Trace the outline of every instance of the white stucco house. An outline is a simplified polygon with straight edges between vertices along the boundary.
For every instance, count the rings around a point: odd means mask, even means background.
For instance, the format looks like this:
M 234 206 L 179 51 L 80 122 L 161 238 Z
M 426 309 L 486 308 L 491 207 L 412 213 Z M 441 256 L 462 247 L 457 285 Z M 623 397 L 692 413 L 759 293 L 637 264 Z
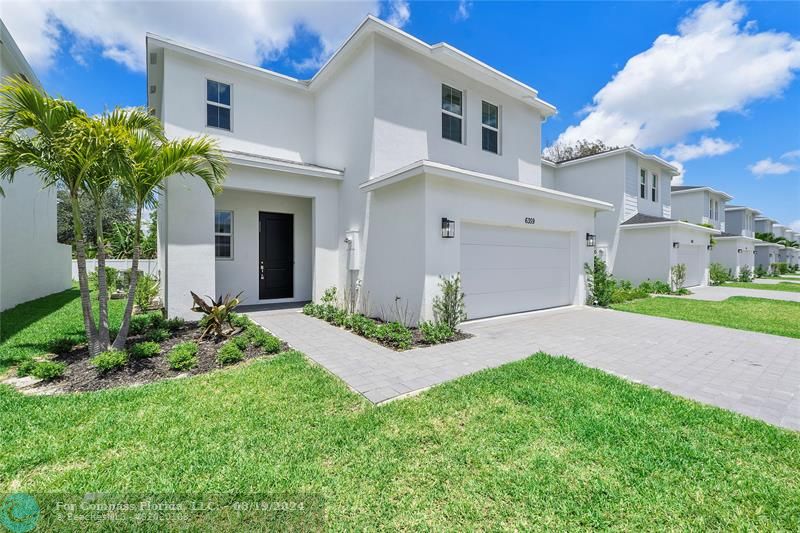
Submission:
M 712 249 L 712 261 L 720 263 L 729 268 L 737 278 L 741 272 L 742 267 L 747 266 L 752 273 L 755 269 L 756 244 L 762 242 L 755 238 L 755 218 L 761 213 L 757 210 L 746 206 L 736 205 L 726 205 L 725 210 L 725 232 L 716 238 L 717 243 Z
M 756 244 L 755 265 L 769 271 L 772 265 L 780 261 L 780 252 L 786 247 L 780 244 L 759 240 Z M 756 216 L 754 219 L 756 233 L 770 233 L 774 235 L 774 226 L 779 223 L 775 220 L 765 216 Z
M 677 219 L 672 211 L 670 181 L 679 172 L 676 168 L 657 156 L 646 154 L 632 147 L 625 147 L 594 155 L 556 163 L 544 160 L 542 168 L 544 185 L 565 192 L 597 198 L 612 204 L 615 211 L 599 211 L 596 218 L 597 252 L 604 258 L 617 279 L 628 280 L 637 284 L 648 279 L 669 282 L 671 267 L 681 263 L 687 266 L 686 287 L 706 284 L 708 279 L 709 251 L 710 236 L 720 234 L 720 230 L 704 227 Z
M 16 173 L 13 183 L 2 183 L 6 197 L 0 197 L 0 311 L 11 308 L 21 303 L 71 288 L 71 250 L 69 246 L 57 242 L 56 211 L 56 193 L 54 189 L 43 190 L 40 178 L 30 169 L 23 169 Z M 5 79 L 10 76 L 20 76 L 39 87 L 40 83 L 3 23 L 0 20 L 0 78 Z
M 373 17 L 367 17 L 311 80 L 299 80 L 153 35 L 147 35 L 148 104 L 161 119 L 169 136 L 208 134 L 218 139 L 231 165 L 224 191 L 214 199 L 199 182 L 172 176 L 159 205 L 159 255 L 164 303 L 170 316 L 191 316 L 189 291 L 207 295 L 242 292 L 246 304 L 300 302 L 320 298 L 326 288 L 334 286 L 349 296 L 356 292 L 363 312 L 395 320 L 399 308 L 413 321 L 432 318 L 431 303 L 439 291 L 439 277 L 461 273 L 469 318 L 475 318 L 585 302 L 583 268 L 595 252 L 587 236 L 595 234 L 595 213 L 612 212 L 612 203 L 542 185 L 541 123 L 557 111 L 532 88 L 446 44 L 430 45 Z

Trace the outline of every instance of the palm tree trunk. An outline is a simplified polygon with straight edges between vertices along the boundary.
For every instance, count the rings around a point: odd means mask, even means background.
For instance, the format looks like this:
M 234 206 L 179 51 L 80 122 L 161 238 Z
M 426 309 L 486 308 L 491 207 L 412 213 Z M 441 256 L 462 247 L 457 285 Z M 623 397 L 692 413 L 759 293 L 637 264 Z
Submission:
M 108 314 L 108 294 L 107 279 L 105 267 L 105 248 L 102 224 L 102 214 L 100 202 L 97 202 L 95 207 L 97 213 L 95 222 L 97 239 L 97 263 L 99 316 L 98 335 L 98 343 L 101 351 L 107 351 L 110 346 L 110 340 Z
M 142 205 L 137 205 L 134 233 L 134 245 L 130 275 L 130 284 L 128 290 L 127 301 L 121 326 L 112 346 L 113 350 L 123 350 L 126 343 L 135 300 L 136 287 L 138 282 L 138 267 L 140 255 L 140 234 L 142 210 Z
M 93 355 L 99 352 L 97 329 L 94 322 L 91 303 L 86 266 L 86 261 L 85 238 L 83 232 L 77 195 L 70 195 L 70 200 L 72 211 L 74 232 L 76 247 L 76 254 L 78 273 L 78 277 L 82 309 L 89 353 Z

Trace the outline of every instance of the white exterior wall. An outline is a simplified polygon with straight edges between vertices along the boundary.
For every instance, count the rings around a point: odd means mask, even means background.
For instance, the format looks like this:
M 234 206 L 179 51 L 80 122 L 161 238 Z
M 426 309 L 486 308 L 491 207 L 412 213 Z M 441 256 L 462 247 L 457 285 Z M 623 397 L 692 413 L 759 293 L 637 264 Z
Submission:
M 755 221 L 755 232 L 760 233 L 773 233 L 773 223 L 771 220 L 763 218 L 759 219 L 757 218 Z
M 671 203 L 671 176 L 665 172 L 657 165 L 629 154 L 625 154 L 625 193 L 624 202 L 626 214 L 625 220 L 636 213 L 665 218 L 676 218 L 672 212 Z M 646 198 L 641 198 L 639 185 L 640 181 L 640 169 L 647 169 L 647 177 Z M 659 177 L 657 198 L 655 202 L 651 200 L 651 177 L 654 172 Z
M 754 213 L 748 209 L 738 209 L 725 212 L 725 231 L 737 235 L 741 235 L 747 237 L 754 237 L 755 231 Z
M 158 263 L 156 259 L 140 259 L 138 265 L 138 270 L 147 274 L 159 276 L 159 271 Z M 120 271 L 127 271 L 132 268 L 132 259 L 106 259 L 106 266 L 111 267 Z M 97 259 L 87 259 L 86 264 L 87 273 L 92 273 L 96 271 L 97 267 Z M 71 275 L 71 279 L 76 282 L 78 281 L 78 275 L 77 260 L 72 260 Z
M 672 208 L 673 218 L 686 221 L 697 224 L 710 224 L 716 229 L 726 231 L 725 221 L 726 217 L 725 208 L 727 204 L 725 198 L 718 194 L 712 193 L 707 190 L 697 189 L 699 190 L 677 191 L 672 194 Z M 716 220 L 710 210 L 710 201 L 713 199 L 719 203 L 719 214 Z
M 720 264 L 731 271 L 734 276 L 738 277 L 743 266 L 748 266 L 752 274 L 755 268 L 754 241 L 750 239 L 738 238 L 717 238 L 716 242 L 711 251 L 711 262 Z
M 757 245 L 755 248 L 756 251 L 754 260 L 756 267 L 760 266 L 767 270 L 769 270 L 771 264 L 778 262 L 780 258 L 779 245 Z
M 613 273 L 616 279 L 629 281 L 637 285 L 645 280 L 669 282 L 670 270 L 672 263 L 671 233 L 669 227 L 665 227 L 621 229 L 619 237 L 619 249 L 614 266 Z

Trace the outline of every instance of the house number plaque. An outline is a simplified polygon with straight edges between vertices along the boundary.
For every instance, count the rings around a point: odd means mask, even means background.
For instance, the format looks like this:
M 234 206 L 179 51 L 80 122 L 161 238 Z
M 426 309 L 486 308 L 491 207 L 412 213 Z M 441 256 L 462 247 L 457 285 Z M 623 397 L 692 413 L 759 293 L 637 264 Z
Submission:
M 535 218 L 531 217 L 525 217 L 524 222 L 527 224 L 535 224 Z

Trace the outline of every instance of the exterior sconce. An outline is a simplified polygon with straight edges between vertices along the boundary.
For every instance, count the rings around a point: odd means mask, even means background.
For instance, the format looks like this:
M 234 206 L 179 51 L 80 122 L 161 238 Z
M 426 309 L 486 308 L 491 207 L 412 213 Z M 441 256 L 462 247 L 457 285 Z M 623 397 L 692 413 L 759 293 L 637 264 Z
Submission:
M 588 247 L 592 247 L 596 246 L 596 235 L 588 233 L 586 233 L 586 246 Z
M 712 249 L 712 245 L 710 244 L 708 245 L 707 246 L 707 250 L 711 250 Z
M 672 247 L 676 249 L 680 247 L 680 243 L 676 241 L 672 243 Z
M 455 238 L 455 221 L 442 217 L 441 222 L 441 234 L 442 238 Z
M 743 251 L 742 249 L 739 249 L 738 248 L 737 253 L 741 254 Z

